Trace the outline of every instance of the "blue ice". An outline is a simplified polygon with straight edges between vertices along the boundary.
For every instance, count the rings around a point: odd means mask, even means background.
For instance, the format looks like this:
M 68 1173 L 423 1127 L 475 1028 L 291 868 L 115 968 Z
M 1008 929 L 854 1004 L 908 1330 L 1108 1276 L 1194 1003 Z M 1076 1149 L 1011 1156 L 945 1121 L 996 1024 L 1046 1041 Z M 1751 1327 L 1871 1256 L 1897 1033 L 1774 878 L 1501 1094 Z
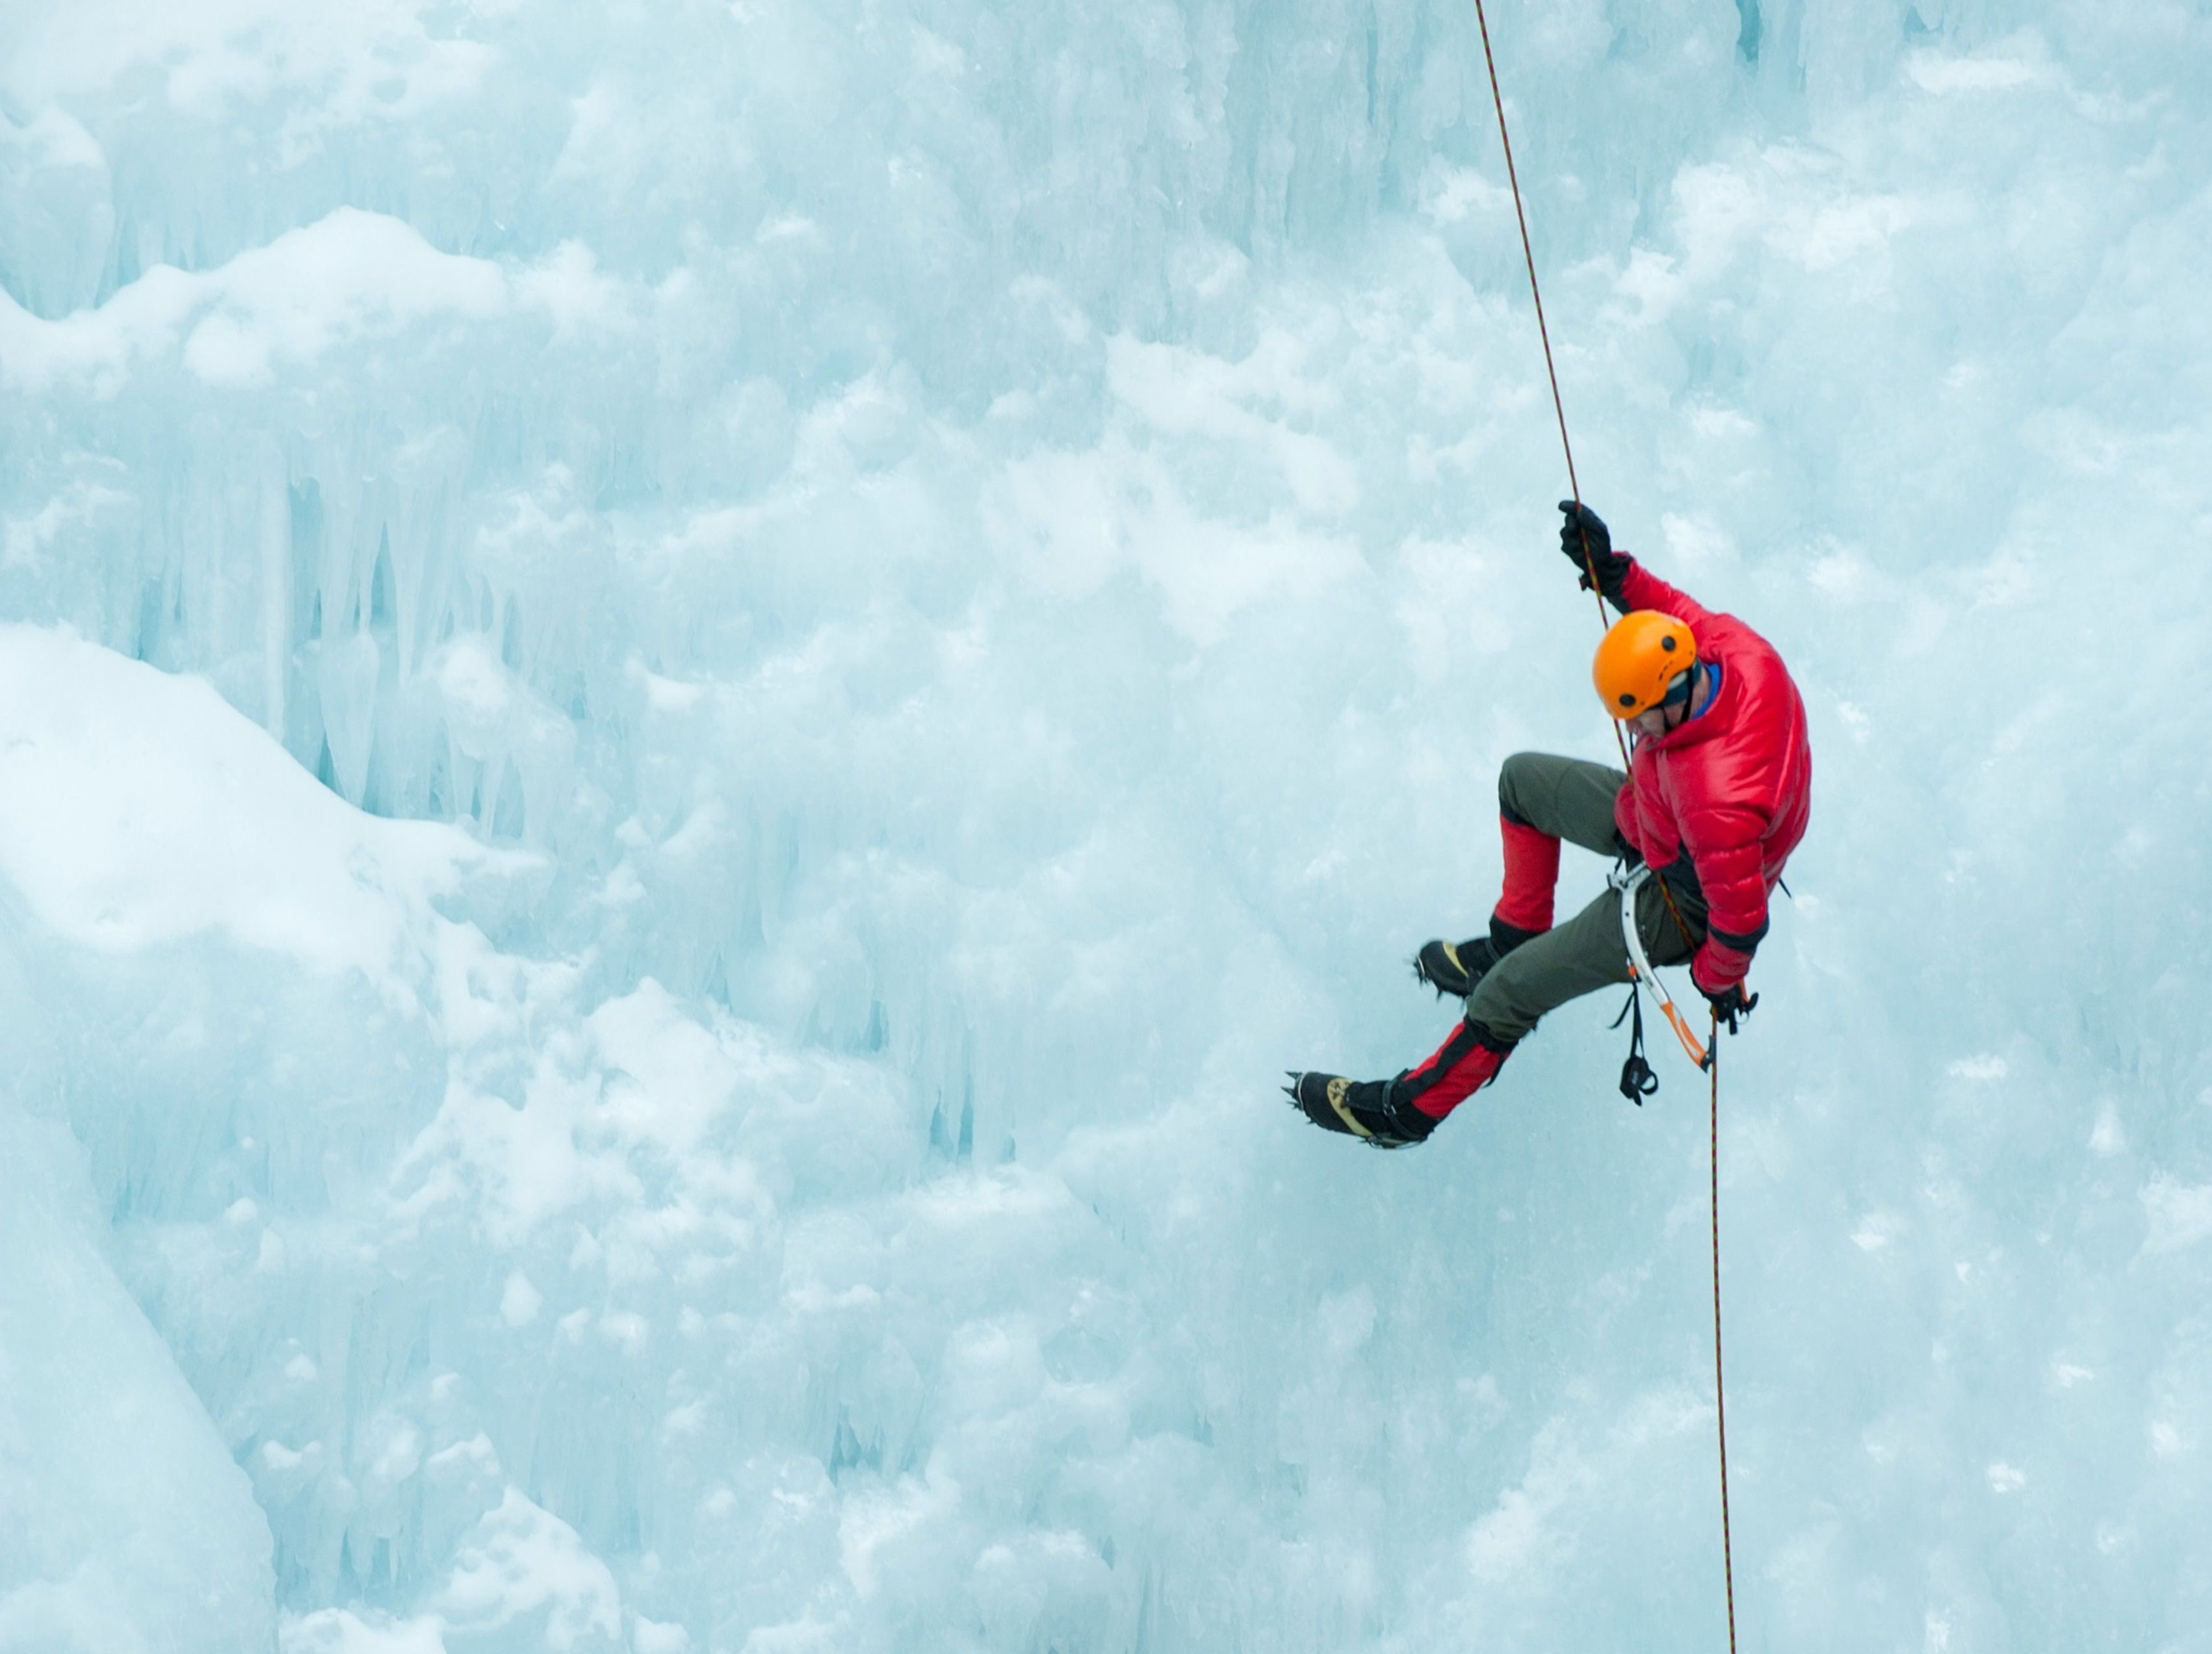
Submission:
M 1469 934 L 1496 894 L 1493 776 L 1513 750 L 1609 751 L 1586 674 L 1596 618 L 1547 545 L 1566 480 L 1471 6 L 1445 0 L 742 0 L 646 9 L 544 0 L 0 4 L 0 1649 L 325 1654 L 1717 1648 L 1723 1639 L 1703 1087 L 1682 1063 L 1640 1112 L 1619 1102 L 1612 1002 L 1565 1009 L 1426 1147 L 1377 1156 L 1310 1130 L 1273 1094 L 1283 1068 L 1398 1069 L 1449 1026 L 1404 966 L 1423 937 Z M 1820 769 L 1815 823 L 1755 972 L 1760 1012 L 1724 1052 L 1719 1144 L 1735 1604 L 1746 1649 L 2199 1650 L 2212 1617 L 2212 950 L 2202 713 L 2212 524 L 2212 23 L 2201 7 L 1498 0 L 1491 16 L 1581 486 L 1628 549 L 1776 640 L 1805 688 Z

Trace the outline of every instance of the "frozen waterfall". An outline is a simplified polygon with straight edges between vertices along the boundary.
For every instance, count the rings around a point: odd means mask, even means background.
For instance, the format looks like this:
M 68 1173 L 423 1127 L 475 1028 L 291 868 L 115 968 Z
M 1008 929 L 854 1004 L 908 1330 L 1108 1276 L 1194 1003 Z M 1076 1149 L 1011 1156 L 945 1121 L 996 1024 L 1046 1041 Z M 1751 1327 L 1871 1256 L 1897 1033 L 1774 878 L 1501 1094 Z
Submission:
M 1620 1101 L 1613 996 L 1561 1011 L 1421 1150 L 1374 1155 L 1304 1125 L 1274 1093 L 1285 1067 L 1390 1072 L 1449 1026 L 1405 966 L 1422 938 L 1474 930 L 1497 892 L 1496 770 L 1516 749 L 1610 753 L 1587 674 L 1595 619 L 1549 545 L 1565 481 L 1470 0 L 672 0 L 656 7 L 562 0 L 0 0 L 0 1594 L 7 1654 L 843 1654 L 1723 1649 L 1702 1081 L 1668 1050 L 1650 1106 Z M 2212 1649 L 2212 796 L 2197 702 L 2212 657 L 2212 13 L 2188 0 L 1497 0 L 1492 19 L 1583 488 L 1628 550 L 1777 642 L 1807 694 L 1820 794 L 1726 1070 L 1720 1141 L 1736 1606 L 1745 1651 Z

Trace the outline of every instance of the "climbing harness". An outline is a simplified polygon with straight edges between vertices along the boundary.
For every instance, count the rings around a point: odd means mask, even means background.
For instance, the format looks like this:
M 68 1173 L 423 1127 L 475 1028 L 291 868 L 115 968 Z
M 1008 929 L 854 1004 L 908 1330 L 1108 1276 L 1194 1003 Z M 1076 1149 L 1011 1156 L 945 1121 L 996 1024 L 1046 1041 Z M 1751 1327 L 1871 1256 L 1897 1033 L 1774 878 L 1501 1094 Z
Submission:
M 1714 1300 L 1716 1390 L 1727 1617 L 1730 1654 L 1735 1654 L 1736 1641 L 1725 1435 L 1725 1407 L 1722 1360 L 1717 1158 L 1718 1080 L 1717 1051 L 1720 1025 L 1717 1011 L 1711 1020 L 1709 1046 L 1702 1051 L 1652 971 L 1633 922 L 1633 881 L 1622 894 L 1625 936 L 1641 983 L 1650 985 L 1688 1053 L 1711 1077 L 1711 1199 Z M 1517 177 L 1483 0 L 1474 0 L 1512 196 L 1577 520 L 1580 517 L 1580 494 Z M 1586 574 L 1602 621 L 1606 618 L 1605 600 L 1598 587 L 1595 561 L 1585 528 L 1581 533 Z M 1639 1075 L 1624 1069 L 1623 1089 L 1652 1078 L 1641 1054 L 1641 1015 L 1638 1009 L 1632 1063 L 1643 1063 Z M 1680 936 L 1688 936 L 1671 892 L 1662 879 L 1659 887 Z M 1624 771 L 1632 768 L 1626 739 L 1619 721 L 1613 724 Z M 1632 984 L 1632 1005 L 1639 989 Z M 1640 1104 L 1643 1091 L 1632 1097 Z
M 1700 1069 L 1707 1069 L 1713 1061 L 1709 1048 L 1700 1044 L 1653 967 L 1640 935 L 1636 912 L 1636 894 L 1652 876 L 1648 864 L 1640 863 L 1632 869 L 1616 871 L 1608 877 L 1608 885 L 1619 893 L 1622 930 L 1632 977 L 1632 997 L 1648 988 L 1689 1057 Z M 1641 1019 L 1638 1012 L 1635 1038 L 1635 1047 L 1641 1048 Z

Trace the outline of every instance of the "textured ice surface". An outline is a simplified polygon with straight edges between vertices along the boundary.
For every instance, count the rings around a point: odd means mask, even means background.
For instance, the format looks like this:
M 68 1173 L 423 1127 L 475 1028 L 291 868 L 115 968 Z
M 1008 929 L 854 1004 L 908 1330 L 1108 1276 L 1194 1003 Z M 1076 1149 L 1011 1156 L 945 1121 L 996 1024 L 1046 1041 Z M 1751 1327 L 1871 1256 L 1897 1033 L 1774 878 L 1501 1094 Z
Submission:
M 8 1196 L 0 1210 L 0 1645 L 13 1650 L 100 1649 L 132 1654 L 171 1649 L 209 1654 L 269 1639 L 274 1627 L 270 1527 L 211 1421 L 102 1251 L 103 1216 L 87 1183 L 82 1152 L 63 1122 L 26 1112 L 23 1082 L 0 1116 L 0 1154 L 8 1167 Z M 11 1063 L 30 1066 L 50 1095 L 58 1073 L 10 1016 Z
M 1478 925 L 1495 888 L 1494 770 L 1516 748 L 1607 753 L 1584 668 L 1597 621 L 1548 546 L 1564 476 L 1469 8 L 1394 0 L 599 4 L 0 0 L 0 1647 L 422 1654 L 524 1651 L 1606 1649 L 1719 1643 L 1702 1094 L 1680 1065 L 1641 1113 L 1618 1102 L 1612 1003 L 1562 1011 L 1429 1147 L 1381 1157 L 1313 1133 L 1273 1100 L 1284 1066 L 1395 1069 L 1445 1026 L 1403 972 L 1414 943 Z M 1583 488 L 1630 548 L 1775 638 L 1805 685 L 1820 766 L 1815 825 L 1755 972 L 1765 1003 L 1726 1058 L 1721 1144 L 1738 1607 L 1747 1647 L 2195 1650 L 2212 1615 L 2212 1088 L 2202 717 L 2212 450 L 2212 26 L 2199 6 L 1721 3 L 1498 6 L 1493 18 Z

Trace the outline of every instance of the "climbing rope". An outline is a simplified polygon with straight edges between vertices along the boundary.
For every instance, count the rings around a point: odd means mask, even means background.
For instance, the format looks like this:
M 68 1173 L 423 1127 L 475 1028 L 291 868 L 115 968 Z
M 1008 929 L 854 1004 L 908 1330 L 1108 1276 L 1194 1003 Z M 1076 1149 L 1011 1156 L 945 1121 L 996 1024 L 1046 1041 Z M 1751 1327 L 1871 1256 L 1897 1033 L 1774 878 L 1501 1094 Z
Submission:
M 1714 1295 L 1716 1391 L 1725 1588 L 1730 1654 L 1735 1654 L 1736 1644 L 1725 1433 L 1725 1407 L 1722 1357 L 1717 1161 L 1718 1063 L 1718 1015 L 1716 1009 L 1704 1063 L 1711 1077 L 1711 1203 Z M 1540 293 L 1483 1 L 1475 0 L 1475 8 L 1527 270 L 1577 519 L 1580 516 L 1581 496 Z M 1586 530 L 1582 531 L 1584 568 L 1602 623 L 1609 625 Z M 1664 879 L 1656 880 L 1679 936 L 1686 945 L 1689 933 Z M 1613 727 L 1625 772 L 1631 767 L 1627 742 L 1617 719 Z M 1685 1035 L 1685 1044 L 1696 1061 L 1695 1041 Z
M 1570 481 L 1571 497 L 1576 506 L 1579 527 L 1581 495 L 1533 257 L 1533 251 L 1517 179 L 1495 63 L 1481 0 L 1476 0 L 1476 9 L 1500 134 L 1548 377 Z M 1585 529 L 1581 531 L 1586 575 L 1602 625 L 1609 625 Z M 1617 722 L 1613 730 L 1625 770 L 1630 762 L 1626 740 Z
M 1717 1009 L 1713 1010 L 1709 1046 L 1711 1178 L 1710 1199 L 1715 1335 L 1715 1372 L 1726 1596 L 1730 1651 L 1736 1648 L 1726 1450 L 1724 1387 L 1723 1377 L 1717 1164 L 1718 1064 L 1719 1016 Z

